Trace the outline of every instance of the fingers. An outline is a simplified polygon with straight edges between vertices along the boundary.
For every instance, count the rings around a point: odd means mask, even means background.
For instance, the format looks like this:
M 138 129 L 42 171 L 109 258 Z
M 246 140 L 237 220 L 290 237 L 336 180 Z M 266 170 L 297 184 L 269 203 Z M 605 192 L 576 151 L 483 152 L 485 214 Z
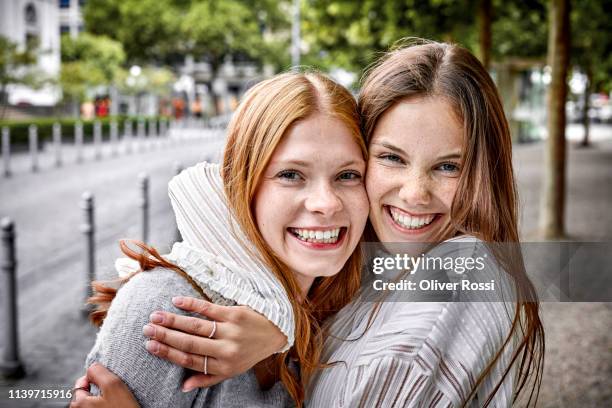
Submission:
M 86 376 L 81 376 L 83 377 L 80 377 L 75 381 L 74 388 L 88 388 L 89 390 L 89 381 L 88 381 Z
M 102 365 L 98 363 L 93 363 L 87 370 L 87 381 L 96 384 L 103 394 L 110 391 L 113 388 L 124 385 L 123 381 L 117 376 Z
M 213 328 L 215 337 L 223 330 L 222 327 L 223 323 L 215 323 L 211 320 L 206 320 L 202 318 L 178 315 L 173 313 L 158 311 L 151 314 L 150 319 L 151 322 L 165 327 L 174 329 L 201 337 L 210 338 L 210 335 L 213 334 Z
M 183 384 L 182 389 L 184 392 L 188 392 L 194 389 L 199 388 L 205 388 L 210 387 L 219 383 L 228 378 L 220 375 L 214 375 L 194 374 L 189 377 Z
M 241 307 L 231 306 L 222 306 L 200 299 L 180 296 L 178 297 L 173 297 L 172 300 L 173 304 L 177 307 L 184 310 L 198 313 L 211 319 L 219 322 L 224 321 L 233 320 Z
M 143 327 L 143 333 L 145 336 L 187 353 L 197 354 L 202 356 L 206 355 L 218 357 L 223 351 L 222 345 L 214 340 L 177 331 L 153 324 L 148 324 Z
M 87 376 L 82 376 L 75 381 L 71 403 L 70 407 L 76 407 L 83 406 L 84 402 L 92 395 L 83 388 L 89 389 L 89 382 L 86 377 Z
M 150 340 L 145 345 L 146 349 L 151 353 L 159 357 L 185 368 L 193 370 L 197 372 L 203 373 L 205 369 L 205 356 L 190 353 L 186 353 L 182 351 L 158 342 L 154 340 Z M 208 374 L 223 374 L 224 370 L 215 357 L 208 356 L 206 367 Z

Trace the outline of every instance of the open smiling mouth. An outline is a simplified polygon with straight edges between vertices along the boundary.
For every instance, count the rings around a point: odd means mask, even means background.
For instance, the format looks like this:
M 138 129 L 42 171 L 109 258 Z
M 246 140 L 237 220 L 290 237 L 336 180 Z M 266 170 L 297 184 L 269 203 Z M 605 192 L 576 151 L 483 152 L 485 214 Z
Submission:
M 347 231 L 347 227 L 341 227 L 323 230 L 318 230 L 295 228 L 290 227 L 286 229 L 303 244 L 312 244 L 316 247 L 322 248 L 335 247 L 341 242 L 346 235 Z
M 420 232 L 429 229 L 435 222 L 441 218 L 442 214 L 438 213 L 424 214 L 416 216 L 408 214 L 392 206 L 384 205 L 386 212 L 392 221 L 393 225 L 402 231 L 409 232 Z

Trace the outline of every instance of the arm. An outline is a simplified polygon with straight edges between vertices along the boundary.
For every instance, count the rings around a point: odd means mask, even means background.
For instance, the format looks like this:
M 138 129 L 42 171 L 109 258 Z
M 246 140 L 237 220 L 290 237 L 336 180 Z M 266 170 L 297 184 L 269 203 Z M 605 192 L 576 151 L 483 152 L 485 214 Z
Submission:
M 102 364 L 123 381 L 134 395 L 139 404 L 144 407 L 189 406 L 197 393 L 183 393 L 180 388 L 182 380 L 188 371 L 148 354 L 143 345 L 146 339 L 143 333 L 143 326 L 147 323 L 150 313 L 160 307 L 182 313 L 177 309 L 173 308 L 170 300 L 173 294 L 180 294 L 188 296 L 198 296 L 190 285 L 173 271 L 161 269 L 143 272 L 135 276 L 119 290 L 111 305 L 105 320 L 98 334 L 96 342 L 87 359 L 87 367 L 96 362 Z M 91 394 L 99 394 L 95 388 Z
M 286 336 L 264 316 L 245 306 L 221 306 L 199 299 L 188 297 L 177 297 L 173 299 L 174 305 L 187 312 L 194 312 L 211 319 L 205 320 L 164 311 L 157 311 L 152 314 L 150 324 L 155 330 L 146 346 L 147 350 L 153 354 L 180 366 L 200 372 L 189 376 L 182 386 L 189 390 L 199 387 L 208 387 L 247 371 L 259 362 L 280 350 L 287 342 Z M 208 375 L 201 373 L 204 362 L 204 356 L 208 356 Z M 214 336 L 209 338 L 214 328 Z M 212 321 L 217 322 L 214 327 Z

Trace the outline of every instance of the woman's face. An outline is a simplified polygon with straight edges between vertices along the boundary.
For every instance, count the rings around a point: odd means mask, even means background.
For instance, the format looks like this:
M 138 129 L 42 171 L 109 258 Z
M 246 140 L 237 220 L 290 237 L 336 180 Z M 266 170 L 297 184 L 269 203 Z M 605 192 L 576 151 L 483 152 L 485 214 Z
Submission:
M 462 165 L 463 141 L 463 130 L 450 105 L 442 98 L 414 98 L 400 101 L 385 112 L 379 120 L 374 130 L 370 144 L 366 186 L 370 202 L 370 219 L 380 242 L 432 242 L 434 236 L 449 220 L 451 205 L 455 194 Z
M 306 292 L 316 277 L 334 275 L 340 271 L 359 242 L 368 216 L 368 202 L 363 181 L 366 165 L 359 147 L 349 129 L 340 121 L 327 115 L 315 114 L 293 125 L 278 146 L 265 170 L 254 199 L 254 210 L 257 226 L 263 238 L 274 252 L 296 275 L 301 288 Z

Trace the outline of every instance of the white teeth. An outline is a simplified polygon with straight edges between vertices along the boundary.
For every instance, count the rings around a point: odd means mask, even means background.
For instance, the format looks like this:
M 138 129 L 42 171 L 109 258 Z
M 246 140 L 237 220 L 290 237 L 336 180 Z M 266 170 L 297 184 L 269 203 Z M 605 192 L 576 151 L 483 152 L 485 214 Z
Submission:
M 291 228 L 291 230 L 299 239 L 307 242 L 326 243 L 336 243 L 339 237 L 340 228 L 333 229 L 324 231 L 318 230 L 312 230 Z
M 390 207 L 390 212 L 394 221 L 398 223 L 402 227 L 410 229 L 417 229 L 422 227 L 431 223 L 436 216 L 433 214 L 421 216 L 412 216 L 404 214 Z

